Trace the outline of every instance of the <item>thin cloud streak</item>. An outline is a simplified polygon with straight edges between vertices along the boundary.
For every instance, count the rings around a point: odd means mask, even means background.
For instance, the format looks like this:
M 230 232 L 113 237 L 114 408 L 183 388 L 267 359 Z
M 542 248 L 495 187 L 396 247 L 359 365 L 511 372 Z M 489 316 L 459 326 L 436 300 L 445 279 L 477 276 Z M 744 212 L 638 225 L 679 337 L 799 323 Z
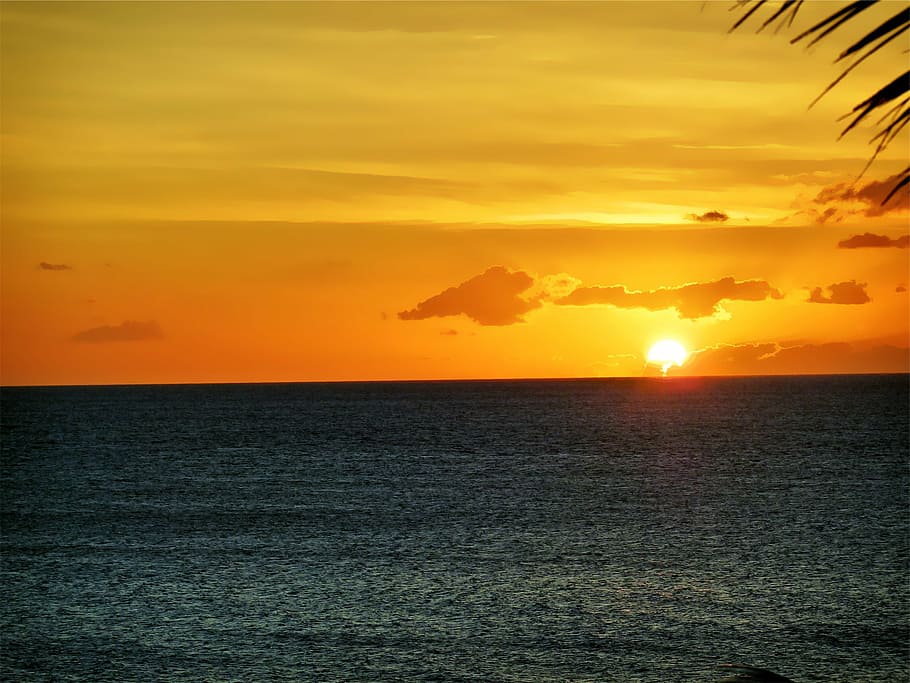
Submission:
M 128 320 L 118 325 L 105 325 L 81 331 L 72 336 L 71 341 L 85 343 L 131 342 L 159 339 L 163 337 L 163 333 L 158 323 L 152 320 L 144 322 Z

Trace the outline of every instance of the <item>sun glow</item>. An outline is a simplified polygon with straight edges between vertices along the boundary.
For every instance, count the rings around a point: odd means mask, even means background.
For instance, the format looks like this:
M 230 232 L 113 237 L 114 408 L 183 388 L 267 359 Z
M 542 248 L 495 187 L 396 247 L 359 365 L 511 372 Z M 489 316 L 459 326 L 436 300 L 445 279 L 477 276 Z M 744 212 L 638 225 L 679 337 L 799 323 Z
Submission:
M 678 342 L 674 340 L 660 340 L 652 345 L 647 354 L 647 363 L 660 365 L 663 376 L 665 376 L 672 365 L 680 366 L 684 363 L 688 355 L 684 347 Z

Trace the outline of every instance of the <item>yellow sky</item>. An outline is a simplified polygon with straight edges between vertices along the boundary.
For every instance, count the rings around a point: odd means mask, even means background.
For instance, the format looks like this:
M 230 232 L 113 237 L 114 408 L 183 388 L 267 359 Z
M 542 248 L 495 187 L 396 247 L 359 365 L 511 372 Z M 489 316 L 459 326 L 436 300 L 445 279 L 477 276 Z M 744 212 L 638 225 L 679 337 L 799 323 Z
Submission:
M 856 185 L 849 187 L 869 157 L 872 128 L 862 126 L 839 141 L 839 117 L 894 76 L 905 60 L 900 48 L 870 60 L 809 111 L 807 105 L 839 72 L 832 59 L 864 26 L 836 34 L 808 52 L 779 35 L 756 35 L 750 26 L 729 36 L 732 3 L 676 2 L 579 3 L 2 3 L 2 26 L 2 383 L 35 384 L 642 375 L 648 344 L 663 337 L 677 338 L 694 354 L 682 373 L 904 371 L 908 363 L 908 266 L 906 196 L 881 209 L 882 181 L 907 165 L 906 131 Z M 803 28 L 841 3 L 809 3 L 796 23 Z

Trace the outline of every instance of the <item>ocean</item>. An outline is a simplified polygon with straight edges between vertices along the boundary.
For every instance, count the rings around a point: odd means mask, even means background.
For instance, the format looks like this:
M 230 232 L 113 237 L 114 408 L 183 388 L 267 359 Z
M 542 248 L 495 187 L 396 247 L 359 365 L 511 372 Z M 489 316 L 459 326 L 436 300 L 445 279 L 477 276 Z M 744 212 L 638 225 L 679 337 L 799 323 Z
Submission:
M 2 389 L 2 530 L 0 675 L 4 681 L 681 681 L 720 681 L 720 662 L 744 662 L 802 681 L 901 682 L 910 680 L 910 408 L 907 375 L 802 377 L 15 388 Z

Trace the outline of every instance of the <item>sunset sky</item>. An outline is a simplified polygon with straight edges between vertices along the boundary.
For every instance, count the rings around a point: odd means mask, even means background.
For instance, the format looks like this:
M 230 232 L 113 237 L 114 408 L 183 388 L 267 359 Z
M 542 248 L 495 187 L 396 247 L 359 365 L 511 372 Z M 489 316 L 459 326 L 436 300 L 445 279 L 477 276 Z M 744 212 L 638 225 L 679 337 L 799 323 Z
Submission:
M 838 140 L 842 116 L 906 67 L 906 39 L 866 62 L 810 110 L 808 105 L 842 70 L 832 62 L 843 47 L 905 4 L 894 1 L 808 50 L 788 40 L 842 3 L 809 3 L 789 30 L 756 34 L 757 22 L 727 33 L 737 16 L 730 1 L 580 3 L 2 3 L 2 381 L 4 385 L 546 377 L 643 376 L 647 349 L 658 339 L 676 339 L 691 353 L 674 375 L 908 371 L 908 194 L 881 206 L 889 178 L 907 165 L 906 130 L 855 184 L 871 152 L 874 119 Z

